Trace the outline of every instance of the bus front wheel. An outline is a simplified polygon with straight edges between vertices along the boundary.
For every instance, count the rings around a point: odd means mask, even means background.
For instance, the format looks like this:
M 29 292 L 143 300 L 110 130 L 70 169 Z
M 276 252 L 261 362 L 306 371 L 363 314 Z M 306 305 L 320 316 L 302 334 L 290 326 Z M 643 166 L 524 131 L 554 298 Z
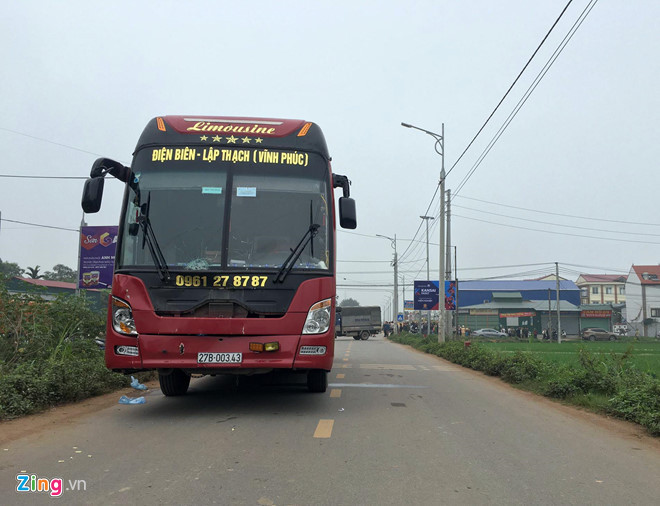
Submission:
M 321 393 L 326 392 L 328 384 L 327 371 L 323 370 L 310 370 L 307 374 L 307 381 L 308 391 L 316 393 Z
M 161 374 L 159 371 L 159 382 L 161 390 L 165 396 L 178 396 L 185 395 L 188 389 L 191 377 L 180 370 L 176 369 L 167 374 Z

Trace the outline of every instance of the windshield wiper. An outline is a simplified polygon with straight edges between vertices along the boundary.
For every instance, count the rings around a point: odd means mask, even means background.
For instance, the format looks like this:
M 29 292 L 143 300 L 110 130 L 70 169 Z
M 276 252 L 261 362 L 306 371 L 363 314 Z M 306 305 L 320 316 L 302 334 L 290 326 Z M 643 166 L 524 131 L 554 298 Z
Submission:
M 166 261 L 158 243 L 149 218 L 150 200 L 150 192 L 149 192 L 146 205 L 143 211 L 137 219 L 138 224 L 140 225 L 143 231 L 143 237 L 142 248 L 144 248 L 146 242 L 162 282 L 170 280 L 170 273 Z
M 290 251 L 291 253 L 284 262 L 274 280 L 274 283 L 283 282 L 291 270 L 309 242 L 317 235 L 320 224 L 311 224 L 296 247 Z

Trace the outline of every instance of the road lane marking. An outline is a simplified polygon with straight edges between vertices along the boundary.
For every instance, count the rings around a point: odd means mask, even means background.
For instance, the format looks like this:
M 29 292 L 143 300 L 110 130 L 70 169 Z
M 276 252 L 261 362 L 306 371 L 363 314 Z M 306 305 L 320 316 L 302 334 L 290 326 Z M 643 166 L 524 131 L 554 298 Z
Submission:
M 334 384 L 330 384 L 329 387 L 346 387 L 369 388 L 403 388 L 420 389 L 424 389 L 429 388 L 429 386 L 419 385 L 392 384 L 384 384 L 362 383 L 338 383 Z
M 341 397 L 341 389 L 332 389 L 330 393 L 330 397 L 333 398 L 337 398 Z
M 453 366 L 433 366 L 433 369 L 437 371 L 446 372 L 456 372 L 461 370 L 460 368 Z
M 334 423 L 334 419 L 321 419 L 318 424 L 313 437 L 316 438 L 330 438 L 331 436 Z
M 371 369 L 382 370 L 380 369 L 389 370 L 403 370 L 414 371 L 416 370 L 415 366 L 411 365 L 393 364 L 360 364 L 360 369 Z
M 338 373 L 336 377 L 338 379 L 343 379 L 345 378 L 345 374 L 341 373 Z
M 346 362 L 350 359 L 347 358 L 344 358 L 343 361 Z

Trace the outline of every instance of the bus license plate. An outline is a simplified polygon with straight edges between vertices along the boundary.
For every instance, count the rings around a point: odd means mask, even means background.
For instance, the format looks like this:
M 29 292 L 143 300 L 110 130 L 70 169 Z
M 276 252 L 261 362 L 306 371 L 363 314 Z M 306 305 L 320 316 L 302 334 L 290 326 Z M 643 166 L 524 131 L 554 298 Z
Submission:
M 198 353 L 198 363 L 203 364 L 240 364 L 242 361 L 242 353 L 205 353 L 201 352 L 203 353 Z

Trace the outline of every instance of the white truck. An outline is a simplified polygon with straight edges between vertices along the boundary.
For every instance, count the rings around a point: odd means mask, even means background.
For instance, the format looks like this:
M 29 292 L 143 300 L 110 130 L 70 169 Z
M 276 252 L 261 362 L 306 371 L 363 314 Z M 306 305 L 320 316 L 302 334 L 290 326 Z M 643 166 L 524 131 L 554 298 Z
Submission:
M 356 340 L 367 340 L 370 336 L 378 333 L 382 331 L 381 307 L 377 306 L 370 306 L 340 307 L 337 308 L 336 334 L 351 336 Z

